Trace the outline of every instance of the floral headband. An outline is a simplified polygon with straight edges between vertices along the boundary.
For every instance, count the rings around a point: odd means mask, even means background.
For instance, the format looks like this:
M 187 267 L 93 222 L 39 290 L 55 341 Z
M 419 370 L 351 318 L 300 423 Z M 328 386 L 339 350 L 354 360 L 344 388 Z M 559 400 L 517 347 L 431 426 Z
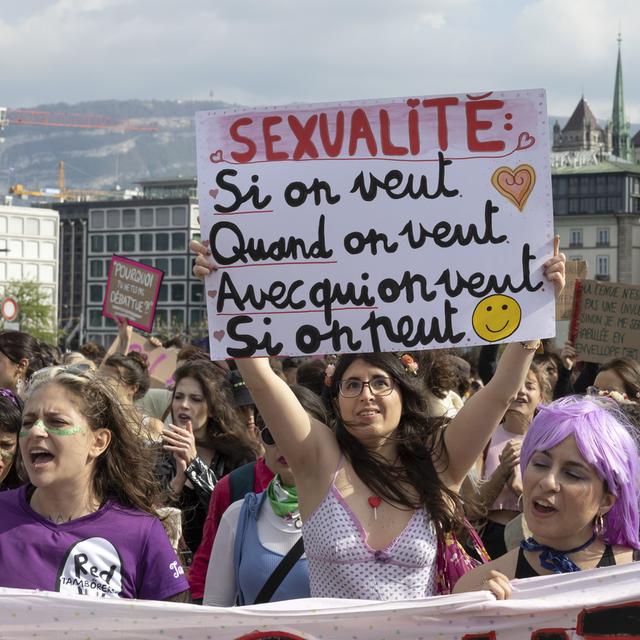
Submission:
M 16 407 L 20 408 L 20 402 L 15 394 L 10 389 L 6 388 L 0 388 L 0 396 L 8 398 Z
M 398 354 L 398 357 L 406 373 L 410 375 L 417 376 L 419 365 L 411 355 L 407 353 L 403 354 Z M 331 363 L 325 369 L 324 385 L 331 388 L 333 381 L 333 377 L 335 370 L 335 364 Z

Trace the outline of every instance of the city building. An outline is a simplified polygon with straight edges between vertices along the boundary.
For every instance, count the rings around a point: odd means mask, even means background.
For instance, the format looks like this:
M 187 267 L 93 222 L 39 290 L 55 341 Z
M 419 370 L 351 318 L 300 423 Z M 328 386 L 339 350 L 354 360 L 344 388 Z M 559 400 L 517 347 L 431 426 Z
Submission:
M 640 134 L 630 139 L 629 124 L 625 119 L 621 54 L 621 40 L 618 36 L 618 53 L 615 77 L 612 116 L 607 126 L 601 128 L 583 96 L 565 127 L 561 130 L 557 122 L 554 128 L 554 143 L 551 161 L 554 219 L 556 230 L 560 236 L 560 247 L 570 260 L 586 260 L 589 278 L 636 284 L 640 283 L 640 166 L 636 158 L 636 144 L 640 144 Z
M 165 274 L 160 292 L 154 329 L 169 332 L 196 334 L 207 324 L 203 285 L 191 274 L 192 257 L 188 248 L 190 240 L 199 235 L 198 206 L 194 196 L 195 180 L 172 180 L 142 182 L 143 198 L 118 201 L 64 203 L 52 205 L 60 212 L 62 231 L 60 272 L 65 284 L 65 292 L 61 300 L 59 322 L 73 338 L 66 346 L 72 347 L 90 340 L 108 347 L 116 333 L 115 323 L 101 314 L 111 256 L 117 254 L 161 269 Z
M 600 159 L 610 154 L 612 146 L 611 132 L 608 127 L 602 129 L 583 95 L 573 113 L 562 129 L 556 120 L 553 129 L 553 152 L 590 152 Z
M 7 285 L 14 282 L 34 281 L 38 283 L 43 296 L 43 301 L 53 306 L 52 327 L 57 315 L 58 289 L 58 213 L 50 209 L 7 206 L 0 206 L 0 298 L 4 297 Z
M 554 168 L 552 172 L 552 183 L 555 227 L 560 236 L 560 246 L 569 259 L 586 260 L 589 278 L 636 284 L 640 283 L 640 165 L 628 163 L 606 161 L 586 166 Z

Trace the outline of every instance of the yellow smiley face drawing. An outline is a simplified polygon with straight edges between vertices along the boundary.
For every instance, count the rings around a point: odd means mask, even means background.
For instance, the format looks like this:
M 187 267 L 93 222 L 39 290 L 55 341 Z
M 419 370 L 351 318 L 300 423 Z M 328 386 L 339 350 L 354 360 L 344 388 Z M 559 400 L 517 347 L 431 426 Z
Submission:
M 472 318 L 473 329 L 480 338 L 489 342 L 494 342 L 506 338 L 516 331 L 521 321 L 521 308 L 516 300 L 508 296 L 500 294 L 494 294 L 480 301 L 474 310 Z

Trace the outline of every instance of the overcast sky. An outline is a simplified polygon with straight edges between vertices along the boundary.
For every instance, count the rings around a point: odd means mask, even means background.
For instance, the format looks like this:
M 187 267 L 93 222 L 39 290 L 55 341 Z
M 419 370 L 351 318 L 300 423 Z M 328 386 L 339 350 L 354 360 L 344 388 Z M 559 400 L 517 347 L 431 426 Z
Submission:
M 626 118 L 640 123 L 640 0 L 2 0 L 0 18 L 0 56 L 3 72 L 1 105 L 17 108 L 61 101 L 72 103 L 107 98 L 213 99 L 255 105 L 544 87 L 548 90 L 549 113 L 570 116 L 583 91 L 597 118 L 610 118 L 617 51 L 617 32 L 621 26 Z

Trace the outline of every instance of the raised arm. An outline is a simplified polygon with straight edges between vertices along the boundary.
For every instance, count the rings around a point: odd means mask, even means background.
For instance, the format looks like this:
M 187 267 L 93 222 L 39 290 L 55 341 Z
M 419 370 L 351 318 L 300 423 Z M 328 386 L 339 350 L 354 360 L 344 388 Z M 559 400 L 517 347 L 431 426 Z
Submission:
M 501 357 L 493 377 L 487 385 L 468 400 L 463 408 L 447 427 L 444 436 L 447 457 L 447 461 L 441 472 L 444 482 L 452 488 L 458 488 L 461 483 L 486 445 L 509 405 L 524 382 L 539 341 L 508 344 Z M 559 236 L 554 237 L 554 256 L 545 263 L 544 272 L 547 280 L 553 284 L 557 298 L 564 286 L 566 257 L 558 252 Z
M 286 383 L 272 370 L 267 358 L 237 359 L 236 364 L 250 392 L 259 411 L 276 442 L 280 451 L 287 460 L 299 484 L 307 478 L 324 477 L 335 468 L 338 454 L 338 446 L 332 432 L 324 425 L 310 418 Z M 198 277 L 203 278 L 215 269 L 210 257 L 210 252 L 203 244 L 192 240 L 190 247 L 197 255 L 193 273 Z
M 263 419 L 274 437 L 280 451 L 287 460 L 297 479 L 309 474 L 315 468 L 334 469 L 337 444 L 332 432 L 324 425 L 309 416 L 286 383 L 272 370 L 267 358 L 253 358 L 236 361 L 237 366 Z
M 118 328 L 118 332 L 116 337 L 107 350 L 103 359 L 103 364 L 98 368 L 101 368 L 106 360 L 111 356 L 117 354 L 125 355 L 128 353 L 131 342 L 132 328 L 128 323 L 127 318 L 120 318 L 116 317 L 115 320 Z
M 490 382 L 467 401 L 464 406 L 447 427 L 444 435 L 444 439 L 447 455 L 447 463 L 443 469 L 442 475 L 445 483 L 453 488 L 461 483 L 488 442 L 511 402 L 523 384 L 537 346 L 538 340 L 525 343 L 511 343 L 504 351 L 494 375 Z

